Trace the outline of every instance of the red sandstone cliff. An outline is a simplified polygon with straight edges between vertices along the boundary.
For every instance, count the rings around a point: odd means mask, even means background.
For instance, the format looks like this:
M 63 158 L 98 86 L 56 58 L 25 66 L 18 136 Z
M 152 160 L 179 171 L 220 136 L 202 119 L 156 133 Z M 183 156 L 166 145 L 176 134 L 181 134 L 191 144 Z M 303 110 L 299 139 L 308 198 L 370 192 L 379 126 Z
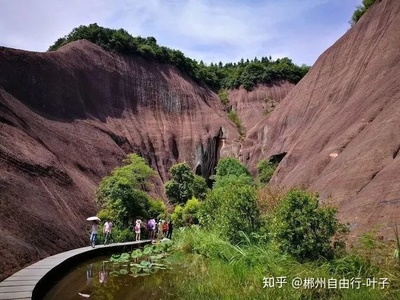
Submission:
M 51 254 L 86 244 L 87 236 L 83 233 L 84 219 L 97 211 L 93 201 L 94 191 L 100 179 L 121 162 L 127 152 L 141 153 L 157 171 L 156 190 L 160 191 L 168 169 L 175 161 L 188 161 L 200 174 L 209 175 L 220 153 L 242 155 L 242 160 L 253 167 L 259 159 L 286 153 L 273 179 L 273 184 L 304 187 L 319 191 L 323 201 L 329 198 L 339 207 L 341 220 L 351 222 L 353 235 L 368 230 L 377 224 L 382 226 L 382 232 L 389 236 L 391 221 L 399 221 L 400 184 L 396 177 L 400 169 L 399 151 L 400 147 L 400 76 L 400 2 L 393 0 L 383 0 L 377 2 L 357 24 L 320 57 L 306 77 L 294 88 L 284 82 L 281 87 L 259 87 L 249 94 L 241 90 L 229 92 L 230 103 L 237 112 L 247 130 L 246 140 L 243 145 L 233 124 L 228 121 L 218 98 L 206 88 L 197 85 L 170 66 L 152 63 L 138 57 L 130 58 L 110 53 L 85 41 L 72 43 L 53 53 L 36 53 L 0 48 L 0 235 L 0 279 L 26 264 Z M 278 102 L 289 93 L 267 117 L 264 113 L 271 103 L 264 103 L 265 97 Z M 221 149 L 220 138 L 225 139 L 225 148 Z
M 310 71 L 277 107 L 266 120 L 261 122 L 250 132 L 246 150 L 247 163 L 254 164 L 261 158 L 267 158 L 274 155 L 287 153 L 273 178 L 273 184 L 287 186 L 302 186 L 319 192 L 322 200 L 330 199 L 338 207 L 342 221 L 350 223 L 353 235 L 378 227 L 382 234 L 393 237 L 391 226 L 394 222 L 400 223 L 400 181 L 398 177 L 400 167 L 400 1 L 392 0 L 382 0 L 375 3 L 359 22 L 331 47 L 321 55 Z
M 238 140 L 237 128 L 228 120 L 217 96 L 208 89 L 195 84 L 171 66 L 152 63 L 138 57 L 127 57 L 110 53 L 86 41 L 79 41 L 70 44 L 53 53 L 38 53 L 0 48 L 0 236 L 0 279 L 26 264 L 55 253 L 87 244 L 87 236 L 84 230 L 86 217 L 97 212 L 93 201 L 95 189 L 101 178 L 109 173 L 115 166 L 120 165 L 125 154 L 132 152 L 140 153 L 160 175 L 155 180 L 155 192 L 162 193 L 162 181 L 167 180 L 167 170 L 178 161 L 186 161 L 195 168 L 197 173 L 209 176 L 220 155 L 221 138 L 225 139 L 224 153 L 237 152 L 233 146 Z
M 233 90 L 229 90 L 228 96 L 229 100 L 229 105 L 238 115 L 243 125 L 246 129 L 246 131 L 251 131 L 256 124 L 265 119 L 268 114 L 273 111 L 276 106 L 280 103 L 295 85 L 288 82 L 283 81 L 281 82 L 275 82 L 274 84 L 266 85 L 259 85 L 255 87 L 249 92 L 243 88 Z

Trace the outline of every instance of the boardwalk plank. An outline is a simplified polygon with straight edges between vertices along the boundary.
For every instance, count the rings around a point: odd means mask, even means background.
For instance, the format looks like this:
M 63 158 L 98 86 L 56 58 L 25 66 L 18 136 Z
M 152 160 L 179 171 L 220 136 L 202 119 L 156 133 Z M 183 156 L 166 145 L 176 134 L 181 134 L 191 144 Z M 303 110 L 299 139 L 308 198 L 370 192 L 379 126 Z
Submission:
M 135 245 L 144 245 L 150 243 L 150 239 L 138 242 L 118 243 L 105 246 L 100 245 L 95 248 L 86 247 L 75 249 L 48 257 L 25 268 L 17 272 L 0 283 L 0 300 L 12 300 L 17 299 L 22 300 L 31 299 L 34 288 L 43 277 L 54 268 L 62 264 L 65 264 L 67 260 L 81 254 L 88 253 L 96 258 L 100 250 L 106 248 L 112 250 L 113 248 L 117 249 L 121 247 L 131 247 Z M 93 254 L 89 253 L 89 252 L 93 251 Z

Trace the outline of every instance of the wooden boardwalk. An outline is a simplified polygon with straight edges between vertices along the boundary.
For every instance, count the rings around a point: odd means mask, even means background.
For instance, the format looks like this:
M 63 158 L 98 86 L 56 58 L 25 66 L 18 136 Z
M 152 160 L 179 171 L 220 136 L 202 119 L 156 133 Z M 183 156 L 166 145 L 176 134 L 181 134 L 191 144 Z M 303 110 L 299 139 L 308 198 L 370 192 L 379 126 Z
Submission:
M 143 240 L 138 242 L 116 243 L 104 246 L 98 244 L 95 249 L 89 246 L 72 250 L 48 257 L 25 268 L 10 276 L 0 283 L 0 300 L 31 299 L 41 299 L 52 284 L 56 278 L 61 278 L 69 270 L 78 264 L 88 259 L 107 254 L 131 250 L 145 245 L 151 243 L 151 240 Z

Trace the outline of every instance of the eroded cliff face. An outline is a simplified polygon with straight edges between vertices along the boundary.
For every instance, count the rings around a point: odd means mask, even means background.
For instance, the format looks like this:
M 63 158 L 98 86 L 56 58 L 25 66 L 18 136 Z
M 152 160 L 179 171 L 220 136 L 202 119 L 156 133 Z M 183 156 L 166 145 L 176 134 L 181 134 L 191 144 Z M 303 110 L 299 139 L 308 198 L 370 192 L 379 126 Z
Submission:
M 200 174 L 206 177 L 211 174 L 221 153 L 236 155 L 239 136 L 236 128 L 228 119 L 217 96 L 205 87 L 199 86 L 170 66 L 152 63 L 139 57 L 127 57 L 110 53 L 86 41 L 77 41 L 51 53 L 36 53 L 10 49 L 0 48 L 0 233 L 1 279 L 25 265 L 46 256 L 69 249 L 87 245 L 86 218 L 98 212 L 94 202 L 95 190 L 101 178 L 121 163 L 127 153 L 135 152 L 143 156 L 158 173 L 153 193 L 162 196 L 163 184 L 168 178 L 168 169 L 177 162 L 186 161 Z
M 247 131 L 257 130 L 259 128 L 254 128 L 259 122 L 264 120 L 286 96 L 295 85 L 286 81 L 282 81 L 267 85 L 260 85 L 256 86 L 250 91 L 245 90 L 243 87 L 233 90 L 229 90 L 228 96 L 230 109 L 233 109 L 238 115 Z
M 230 105 L 238 114 L 246 130 L 246 137 L 240 137 L 236 126 L 227 119 L 227 112 L 216 95 L 205 87 L 199 86 L 170 66 L 152 63 L 139 57 L 127 57 L 110 53 L 86 41 L 74 42 L 53 53 L 37 53 L 0 48 L 0 235 L 0 280 L 24 265 L 64 250 L 86 245 L 85 218 L 95 213 L 94 193 L 100 179 L 121 163 L 126 154 L 132 152 L 141 154 L 157 172 L 154 193 L 161 196 L 168 169 L 176 162 L 187 161 L 198 175 L 210 176 L 219 157 L 226 155 L 237 157 L 253 169 L 260 159 L 272 157 L 281 161 L 272 181 L 274 185 L 306 188 L 319 192 L 321 201 L 328 201 L 338 207 L 340 219 L 351 224 L 353 236 L 379 226 L 382 234 L 390 237 L 392 222 L 399 222 L 400 202 L 400 182 L 396 177 L 400 169 L 400 76 L 400 1 L 383 0 L 377 2 L 357 24 L 321 56 L 303 80 L 294 87 L 288 83 L 257 87 L 249 93 L 241 89 L 229 92 Z
M 400 104 L 400 2 L 393 0 L 382 0 L 375 3 L 359 22 L 321 56 L 309 72 L 268 117 L 266 121 L 262 121 L 251 131 L 245 148 L 247 153 L 251 153 L 248 163 L 253 165 L 258 159 L 280 154 L 285 155 L 272 180 L 274 184 L 289 187 L 303 187 L 319 192 L 322 201 L 329 201 L 338 207 L 341 220 L 351 224 L 351 238 L 376 227 L 381 234 L 393 238 L 392 226 L 395 222 L 399 223 L 400 203 L 400 183 L 398 176 L 400 169 Z

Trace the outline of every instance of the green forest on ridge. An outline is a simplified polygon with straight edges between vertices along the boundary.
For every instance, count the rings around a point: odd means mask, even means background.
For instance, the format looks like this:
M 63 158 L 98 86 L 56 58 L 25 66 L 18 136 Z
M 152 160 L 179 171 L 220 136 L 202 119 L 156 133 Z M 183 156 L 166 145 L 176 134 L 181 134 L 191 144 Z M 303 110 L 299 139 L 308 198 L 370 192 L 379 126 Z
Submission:
M 185 73 L 197 82 L 203 82 L 209 86 L 212 90 L 217 91 L 224 88 L 231 89 L 238 88 L 241 86 L 248 90 L 252 89 L 254 85 L 262 83 L 267 84 L 274 82 L 285 80 L 296 84 L 309 70 L 308 66 L 297 66 L 288 58 L 283 58 L 274 60 L 270 57 L 254 58 L 253 60 L 243 59 L 236 63 L 212 63 L 208 65 L 185 56 L 181 51 L 158 45 L 155 37 L 149 37 L 145 38 L 132 36 L 125 29 L 112 29 L 101 27 L 95 23 L 87 26 L 83 25 L 76 28 L 70 33 L 64 37 L 58 39 L 53 45 L 49 47 L 49 51 L 54 51 L 63 46 L 73 41 L 85 39 L 100 46 L 106 50 L 127 55 L 139 55 L 144 58 L 153 61 L 170 64 L 175 66 L 181 71 Z

